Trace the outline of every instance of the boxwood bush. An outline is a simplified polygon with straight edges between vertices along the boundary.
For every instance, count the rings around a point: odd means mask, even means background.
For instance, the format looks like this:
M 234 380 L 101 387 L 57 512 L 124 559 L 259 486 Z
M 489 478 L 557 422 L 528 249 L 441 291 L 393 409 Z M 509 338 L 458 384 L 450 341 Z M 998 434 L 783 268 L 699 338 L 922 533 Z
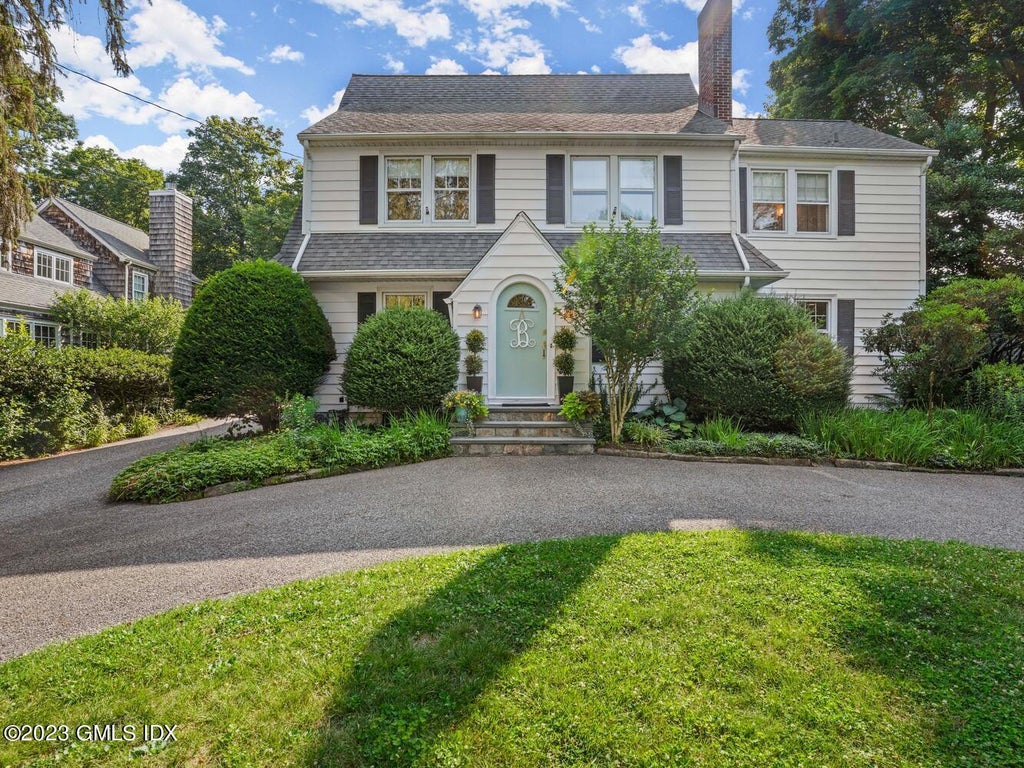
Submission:
M 107 413 L 132 413 L 169 409 L 172 394 L 169 376 L 171 359 L 167 356 L 120 348 L 92 349 L 71 347 L 60 350 L 74 379 L 101 404 Z
M 438 409 L 445 394 L 454 389 L 457 378 L 460 349 L 459 338 L 446 319 L 436 312 L 422 308 L 394 308 L 374 315 L 359 326 L 347 355 L 343 377 L 343 385 L 350 403 L 391 413 L 423 409 Z
M 794 429 L 798 415 L 804 411 L 845 406 L 848 397 L 852 367 L 846 355 L 832 341 L 816 332 L 807 313 L 795 303 L 746 291 L 738 295 L 700 304 L 692 315 L 690 330 L 678 353 L 665 361 L 664 382 L 671 395 L 687 401 L 689 412 L 697 417 L 725 416 L 739 419 L 746 428 L 774 430 Z
M 336 354 L 330 326 L 314 296 L 300 276 L 278 263 L 260 260 L 239 262 L 210 278 L 199 290 L 186 316 L 174 353 L 170 374 L 177 406 L 207 416 L 255 415 L 265 430 L 277 428 L 281 399 L 294 394 L 310 395 Z

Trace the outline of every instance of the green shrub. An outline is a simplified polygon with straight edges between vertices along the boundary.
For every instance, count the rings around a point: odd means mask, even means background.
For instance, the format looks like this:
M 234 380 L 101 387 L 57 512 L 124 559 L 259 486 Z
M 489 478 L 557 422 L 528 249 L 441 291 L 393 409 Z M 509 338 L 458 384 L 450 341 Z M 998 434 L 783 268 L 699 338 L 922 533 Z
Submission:
M 24 447 L 27 438 L 33 429 L 33 425 L 30 414 L 30 407 L 28 403 L 18 398 L 6 397 L 0 397 L 0 461 L 21 458 L 26 455 Z
M 566 326 L 562 326 L 555 331 L 552 337 L 552 344 L 557 350 L 570 352 L 575 349 L 577 342 L 577 335 L 573 328 Z
M 133 416 L 127 427 L 127 436 L 133 438 L 142 437 L 151 434 L 159 429 L 160 425 L 160 421 L 154 416 L 148 413 L 141 413 Z
M 171 359 L 167 356 L 126 349 L 92 349 L 68 347 L 59 352 L 66 360 L 71 374 L 87 392 L 96 399 L 107 413 L 127 414 L 168 409 L 172 395 L 169 374 Z
M 669 452 L 686 455 L 715 457 L 716 456 L 744 456 L 768 458 L 788 458 L 811 459 L 821 458 L 824 454 L 823 447 L 812 441 L 792 435 L 783 434 L 743 433 L 740 438 L 732 437 L 729 442 L 720 442 L 699 437 L 681 439 L 669 442 L 665 447 Z
M 177 406 L 208 416 L 254 415 L 266 431 L 278 427 L 280 399 L 296 393 L 310 395 L 336 354 L 330 326 L 309 288 L 298 275 L 282 265 L 267 261 L 238 262 L 209 278 L 201 288 L 187 314 L 173 356 L 170 374 Z
M 1024 365 L 1015 365 L 1004 362 L 980 366 L 972 374 L 968 387 L 968 401 L 974 406 L 987 411 L 996 416 L 1024 421 Z
M 579 423 L 598 419 L 603 414 L 603 406 L 601 396 L 590 390 L 584 390 L 577 392 L 571 392 L 563 399 L 559 413 L 562 418 L 574 423 Z
M 483 361 L 479 354 L 471 352 L 464 357 L 464 365 L 466 376 L 477 376 L 481 374 L 483 367 Z
M 558 375 L 563 376 L 572 376 L 575 369 L 575 359 L 573 353 L 568 351 L 561 351 L 556 354 L 554 358 L 554 366 Z
M 845 406 L 851 366 L 843 356 L 831 341 L 815 333 L 807 313 L 794 303 L 745 291 L 738 295 L 699 304 L 690 321 L 690 331 L 676 356 L 665 361 L 664 381 L 671 395 L 685 400 L 691 414 L 702 417 L 721 415 L 735 418 L 754 428 L 786 430 L 794 427 L 798 414 L 808 409 Z M 799 381 L 801 376 L 812 376 L 812 382 Z
M 346 358 L 343 385 L 348 399 L 353 404 L 392 413 L 422 409 L 437 409 L 445 395 L 454 388 L 458 376 L 459 340 L 446 319 L 437 313 L 424 308 L 395 308 L 376 314 L 359 326 Z
M 648 407 L 636 414 L 638 420 L 652 424 L 676 437 L 691 436 L 695 425 L 688 419 L 686 402 L 681 398 L 676 397 L 672 402 L 660 402 L 656 400 Z
M 697 426 L 695 431 L 698 438 L 709 442 L 726 444 L 735 447 L 741 447 L 747 443 L 747 435 L 742 431 L 739 422 L 729 417 L 720 417 L 709 420 Z
M 862 408 L 830 413 L 806 414 L 801 420 L 801 435 L 820 443 L 832 456 L 897 462 L 916 466 L 947 467 L 979 470 L 1024 465 L 1024 424 L 975 411 L 937 410 L 930 414 L 922 410 L 907 409 L 886 411 Z
M 57 297 L 51 307 L 55 318 L 69 334 L 73 343 L 85 343 L 103 348 L 122 348 L 167 355 L 172 352 L 180 332 L 185 315 L 185 309 L 176 299 L 164 297 L 154 297 L 139 302 L 109 297 L 100 297 L 89 290 L 67 291 Z
M 666 430 L 653 424 L 635 420 L 629 420 L 623 424 L 623 436 L 627 442 L 637 444 L 646 449 L 663 445 L 669 441 L 670 435 Z
M 446 423 L 426 412 L 395 420 L 386 428 L 370 431 L 351 426 L 343 430 L 319 424 L 309 425 L 303 414 L 308 402 L 293 399 L 285 409 L 289 419 L 306 426 L 243 439 L 205 439 L 136 461 L 117 475 L 110 488 L 109 499 L 163 503 L 199 497 L 207 488 L 224 483 L 239 482 L 254 487 L 273 477 L 318 468 L 345 471 L 369 469 L 442 457 L 450 454 L 450 432 Z
M 483 351 L 485 344 L 485 335 L 480 329 L 472 329 L 466 334 L 465 341 L 465 345 L 468 352 L 478 354 Z

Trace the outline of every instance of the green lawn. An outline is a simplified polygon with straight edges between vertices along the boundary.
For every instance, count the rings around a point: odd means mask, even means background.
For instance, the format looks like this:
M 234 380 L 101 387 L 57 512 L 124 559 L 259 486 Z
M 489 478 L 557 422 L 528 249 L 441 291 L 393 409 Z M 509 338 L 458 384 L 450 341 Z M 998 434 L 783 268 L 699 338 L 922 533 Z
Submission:
M 0 723 L 177 723 L 177 743 L 151 746 L 139 764 L 129 744 L 16 745 L 0 741 L 0 765 L 141 765 L 804 766 L 1008 766 L 1024 764 L 1024 554 L 961 545 L 761 532 L 718 532 L 593 538 L 495 548 L 404 562 L 181 609 L 0 665 Z

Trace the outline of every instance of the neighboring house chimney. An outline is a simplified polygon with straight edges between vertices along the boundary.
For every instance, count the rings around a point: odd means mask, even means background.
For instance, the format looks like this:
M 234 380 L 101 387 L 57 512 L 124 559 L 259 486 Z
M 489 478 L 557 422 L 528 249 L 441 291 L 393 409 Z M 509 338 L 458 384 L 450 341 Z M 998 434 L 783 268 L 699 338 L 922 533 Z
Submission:
M 192 267 L 192 199 L 178 191 L 173 183 L 167 183 L 165 189 L 150 191 L 149 245 L 149 258 L 159 269 L 152 288 L 154 294 L 175 297 L 186 306 L 191 304 L 193 292 Z
M 732 124 L 732 0 L 707 0 L 698 17 L 698 48 L 699 94 L 702 109 L 711 115 Z

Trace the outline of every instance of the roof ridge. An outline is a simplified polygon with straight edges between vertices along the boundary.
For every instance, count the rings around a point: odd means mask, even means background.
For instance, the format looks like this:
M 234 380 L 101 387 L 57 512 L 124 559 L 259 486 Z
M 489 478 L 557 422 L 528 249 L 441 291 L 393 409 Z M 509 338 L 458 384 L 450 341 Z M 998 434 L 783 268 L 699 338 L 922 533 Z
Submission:
M 140 233 L 148 238 L 148 232 L 125 222 L 81 205 L 61 197 L 54 197 L 53 200 L 72 207 L 82 211 L 86 211 L 93 215 Z

